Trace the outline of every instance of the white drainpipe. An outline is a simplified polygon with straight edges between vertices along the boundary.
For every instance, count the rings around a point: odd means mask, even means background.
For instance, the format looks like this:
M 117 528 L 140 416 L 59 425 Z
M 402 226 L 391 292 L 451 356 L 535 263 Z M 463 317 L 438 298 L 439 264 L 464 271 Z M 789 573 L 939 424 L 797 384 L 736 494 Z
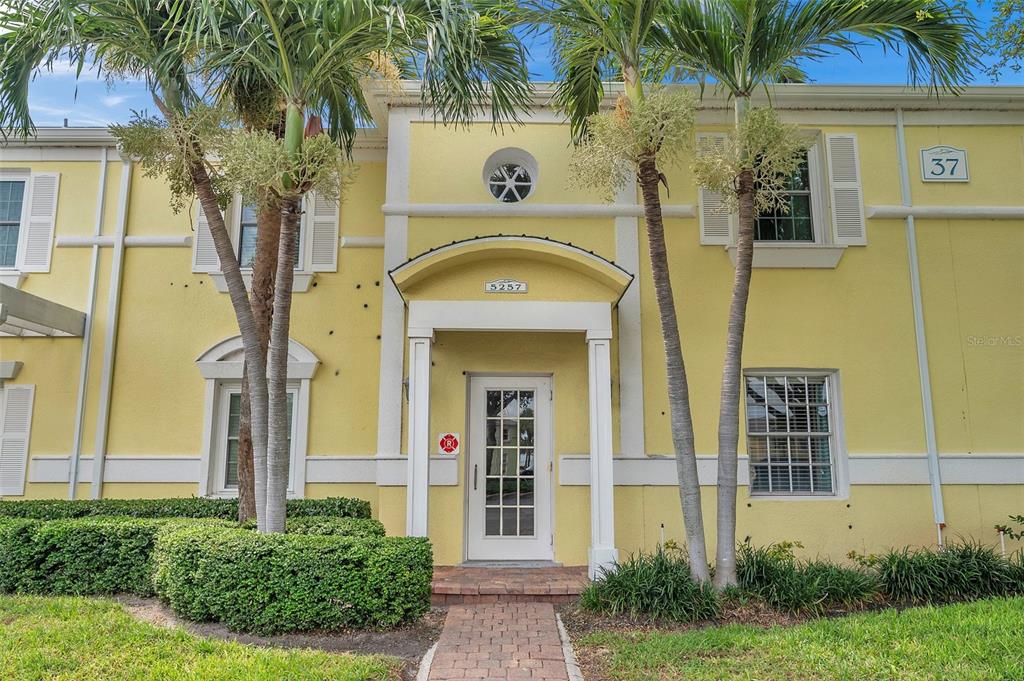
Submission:
M 100 247 L 94 244 L 92 248 L 90 274 L 86 304 L 85 328 L 84 328 L 75 416 L 75 424 L 69 474 L 68 499 L 72 500 L 76 498 L 79 463 L 81 457 L 88 372 L 91 349 L 92 330 L 95 307 L 95 296 L 99 267 Z M 105 146 L 101 151 L 94 237 L 99 238 L 102 232 L 104 214 L 108 158 L 108 150 Z
M 108 437 L 114 360 L 116 349 L 119 308 L 126 233 L 127 229 L 128 209 L 133 164 L 129 157 L 122 155 L 122 172 L 119 192 L 117 222 L 113 251 L 108 299 L 108 305 L 105 340 L 93 464 L 92 487 L 92 499 L 98 499 L 102 497 L 103 479 Z
M 942 547 L 945 522 L 938 451 L 937 445 L 925 330 L 917 246 L 915 219 L 911 212 L 905 220 L 915 332 L 928 466 L 934 519 L 936 527 L 938 545 Z M 906 147 L 903 110 L 897 107 L 896 114 L 898 151 L 900 170 L 900 182 L 903 206 L 911 208 L 912 202 Z

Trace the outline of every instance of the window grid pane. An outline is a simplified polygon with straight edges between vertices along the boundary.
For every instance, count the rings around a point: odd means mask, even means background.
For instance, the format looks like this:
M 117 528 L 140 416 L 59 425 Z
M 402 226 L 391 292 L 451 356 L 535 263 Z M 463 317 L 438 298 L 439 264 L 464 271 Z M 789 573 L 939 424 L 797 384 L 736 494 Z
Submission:
M 750 491 L 755 494 L 825 495 L 834 493 L 834 466 L 831 455 L 831 406 L 828 399 L 827 378 L 822 376 L 783 375 L 779 376 L 746 376 L 745 381 Z
M 258 231 L 258 210 L 254 204 L 243 205 L 240 219 L 238 252 L 239 264 L 242 269 L 251 270 L 253 266 L 256 252 L 256 246 Z M 302 270 L 301 228 L 295 232 L 295 270 Z
M 535 394 L 533 390 L 486 390 L 486 425 L 484 530 L 486 536 L 509 536 L 534 537 L 534 448 L 535 444 L 534 421 Z
M 17 251 L 24 197 L 25 181 L 0 181 L 0 267 L 11 268 L 16 265 Z
M 755 226 L 755 241 L 766 241 L 814 242 L 814 236 L 809 162 L 805 154 L 803 162 L 787 183 L 786 200 L 786 209 L 780 208 L 759 214 Z
M 238 487 L 238 465 L 241 401 L 241 393 L 234 392 L 229 394 L 228 413 L 228 423 L 226 437 L 225 460 L 225 471 L 224 484 L 225 488 L 233 489 Z M 287 395 L 287 408 L 288 428 L 287 445 L 290 453 L 292 444 L 292 434 L 294 427 L 293 414 L 294 393 L 290 392 Z

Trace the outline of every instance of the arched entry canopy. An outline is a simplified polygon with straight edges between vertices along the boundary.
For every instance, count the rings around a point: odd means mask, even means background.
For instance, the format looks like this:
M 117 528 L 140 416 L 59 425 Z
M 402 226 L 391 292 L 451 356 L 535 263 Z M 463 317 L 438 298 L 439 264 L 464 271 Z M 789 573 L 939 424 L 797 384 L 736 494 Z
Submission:
M 611 261 L 573 244 L 542 237 L 523 235 L 517 236 L 497 234 L 458 241 L 431 249 L 412 258 L 390 271 L 389 276 L 407 303 L 411 294 L 438 279 L 457 277 L 460 271 L 482 273 L 492 267 L 497 275 L 510 269 L 524 268 L 540 279 L 530 293 L 536 291 L 544 297 L 544 284 L 550 282 L 549 289 L 580 300 L 602 300 L 617 303 L 634 279 L 634 275 Z M 569 280 L 588 280 L 589 286 L 566 286 Z
M 612 465 L 612 416 L 610 347 L 614 331 L 612 310 L 633 281 L 633 275 L 610 261 L 572 244 L 539 237 L 494 235 L 459 241 L 427 251 L 388 272 L 407 305 L 408 438 L 406 531 L 409 536 L 428 536 L 431 436 L 431 353 L 436 331 L 517 332 L 578 332 L 585 341 L 588 370 L 588 404 L 590 447 L 591 524 L 589 565 L 592 578 L 615 564 L 619 556 L 615 546 Z M 517 290 L 491 289 L 490 283 L 510 281 L 523 286 Z

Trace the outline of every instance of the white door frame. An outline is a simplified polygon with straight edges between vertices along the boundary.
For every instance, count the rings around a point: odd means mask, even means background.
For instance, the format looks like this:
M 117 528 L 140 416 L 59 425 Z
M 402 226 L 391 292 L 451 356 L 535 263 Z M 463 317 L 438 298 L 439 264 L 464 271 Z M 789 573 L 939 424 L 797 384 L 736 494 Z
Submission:
M 612 413 L 610 359 L 610 342 L 612 335 L 611 302 L 514 301 L 410 301 L 408 305 L 408 423 L 407 536 L 427 536 L 429 512 L 429 455 L 431 450 L 430 417 L 430 383 L 431 349 L 435 332 L 441 330 L 480 331 L 544 331 L 585 333 L 588 364 L 589 405 L 591 538 L 588 564 L 591 578 L 617 562 L 618 553 L 615 547 L 612 454 Z
M 465 536 L 464 555 L 466 560 L 499 561 L 552 561 L 554 556 L 553 541 L 553 382 L 550 374 L 471 374 L 467 376 L 468 403 L 465 465 L 466 469 L 464 501 Z M 483 513 L 486 491 L 486 391 L 495 389 L 534 390 L 534 534 L 532 538 L 511 536 L 486 536 Z

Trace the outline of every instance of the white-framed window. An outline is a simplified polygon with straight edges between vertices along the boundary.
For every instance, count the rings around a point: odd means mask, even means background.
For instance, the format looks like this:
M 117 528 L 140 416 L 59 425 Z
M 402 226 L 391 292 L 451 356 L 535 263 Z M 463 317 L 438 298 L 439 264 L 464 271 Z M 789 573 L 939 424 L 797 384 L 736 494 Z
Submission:
M 243 204 L 240 210 L 237 233 L 237 254 L 240 266 L 244 270 L 251 272 L 255 258 L 258 229 L 258 206 L 254 204 Z M 305 261 L 303 247 L 303 234 L 305 230 L 307 221 L 303 220 L 295 236 L 296 243 L 295 247 L 296 257 L 294 268 L 300 271 L 305 269 Z
M 308 292 L 316 272 L 337 272 L 337 257 L 339 237 L 340 204 L 338 199 L 330 199 L 311 192 L 303 198 L 303 213 L 297 235 L 297 251 L 293 292 Z M 227 228 L 247 286 L 251 284 L 251 269 L 256 243 L 256 206 L 245 205 L 240 196 L 236 196 L 224 213 Z M 195 234 L 193 242 L 193 272 L 209 274 L 219 292 L 228 292 L 208 222 L 201 208 L 197 206 L 195 214 Z
M 773 268 L 836 268 L 846 247 L 867 245 L 866 228 L 857 137 L 854 133 L 825 133 L 805 131 L 812 142 L 807 152 L 806 161 L 790 181 L 789 211 L 779 210 L 759 216 L 755 227 L 754 267 Z M 736 237 L 738 218 L 724 209 L 725 203 L 721 194 L 702 189 L 698 193 L 698 213 L 701 245 L 723 245 L 736 263 Z M 726 133 L 699 133 L 698 145 L 712 147 L 725 144 Z
M 50 272 L 59 185 L 59 173 L 34 173 L 29 169 L 0 169 L 0 283 L 18 288 L 27 272 Z
M 241 398 L 241 382 L 229 381 L 219 383 L 219 392 L 215 406 L 216 412 L 214 419 L 217 425 L 216 434 L 217 441 L 212 459 L 213 487 L 212 494 L 219 496 L 231 496 L 237 494 L 238 484 L 238 463 Z M 288 393 L 289 447 L 290 456 L 289 493 L 294 494 L 297 462 L 294 433 L 298 431 L 296 404 L 300 389 L 299 382 L 289 383 Z
M 195 362 L 200 373 L 205 380 L 205 401 L 203 434 L 198 493 L 203 496 L 233 496 L 237 494 L 237 462 L 241 383 L 244 370 L 244 354 L 240 337 L 236 336 L 220 342 L 205 351 Z M 290 457 L 288 494 L 291 498 L 304 496 L 311 382 L 320 360 L 307 348 L 295 340 L 290 340 L 288 347 L 287 384 L 289 404 L 289 437 Z
M 749 468 L 749 492 L 751 496 L 818 497 L 834 497 L 845 493 L 845 459 L 841 454 L 842 445 L 836 371 L 794 370 L 744 371 L 744 381 L 747 445 Z
M 483 175 L 485 186 L 492 197 L 501 203 L 516 203 L 524 200 L 532 194 L 539 176 L 537 163 L 533 156 L 519 148 L 505 148 L 492 153 L 484 164 Z

